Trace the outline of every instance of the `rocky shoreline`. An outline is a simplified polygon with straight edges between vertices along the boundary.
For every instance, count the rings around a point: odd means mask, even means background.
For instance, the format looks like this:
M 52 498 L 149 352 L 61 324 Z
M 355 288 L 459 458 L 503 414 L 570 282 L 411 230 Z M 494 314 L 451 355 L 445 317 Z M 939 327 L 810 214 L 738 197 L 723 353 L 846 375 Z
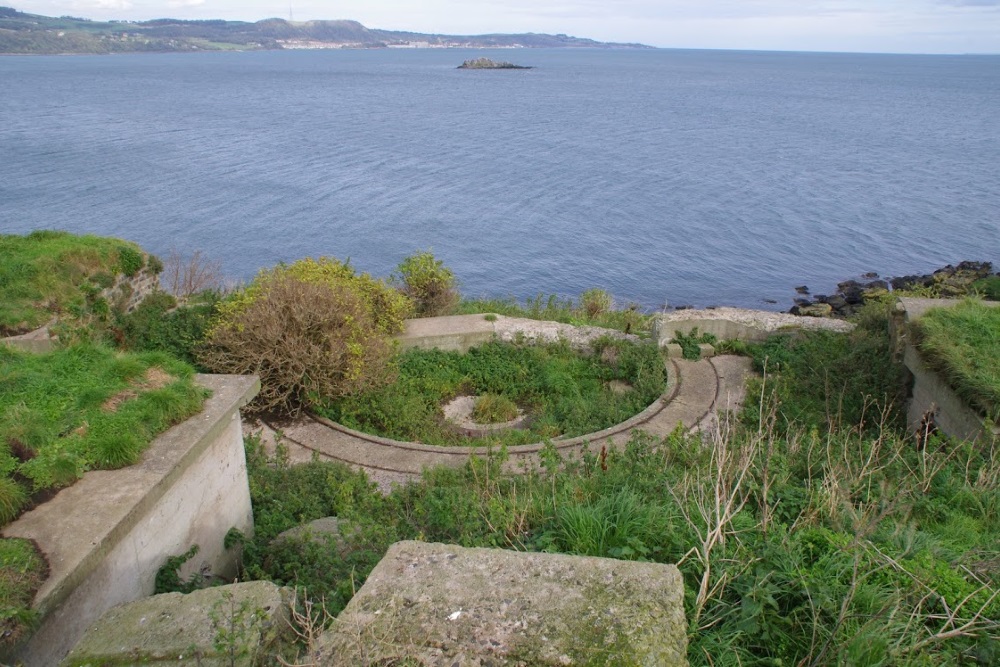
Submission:
M 902 290 L 926 290 L 931 295 L 943 298 L 955 298 L 971 294 L 976 283 L 990 279 L 1000 285 L 1000 273 L 994 274 L 992 264 L 988 262 L 963 261 L 956 265 L 948 265 L 928 274 L 893 277 L 882 277 L 875 273 L 866 273 L 858 279 L 845 280 L 837 285 L 837 291 L 831 295 L 810 295 L 809 288 L 804 285 L 795 288 L 799 295 L 789 313 L 802 316 L 847 318 L 854 314 L 869 299 L 890 292 Z M 997 298 L 991 293 L 987 297 Z

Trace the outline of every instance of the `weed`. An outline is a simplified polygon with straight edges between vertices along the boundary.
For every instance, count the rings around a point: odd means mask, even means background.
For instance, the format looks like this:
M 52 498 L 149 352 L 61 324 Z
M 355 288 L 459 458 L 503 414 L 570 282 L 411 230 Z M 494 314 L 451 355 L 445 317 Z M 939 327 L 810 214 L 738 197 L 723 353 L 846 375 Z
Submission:
M 199 573 L 195 573 L 185 580 L 180 575 L 180 568 L 199 552 L 199 546 L 196 544 L 183 554 L 168 557 L 165 562 L 156 573 L 154 587 L 154 594 L 160 594 L 173 592 L 184 593 L 189 593 L 204 587 L 204 577 Z
M 472 413 L 472 419 L 478 423 L 491 424 L 503 423 L 515 419 L 518 415 L 518 409 L 515 403 L 504 396 L 495 394 L 486 394 L 476 398 Z

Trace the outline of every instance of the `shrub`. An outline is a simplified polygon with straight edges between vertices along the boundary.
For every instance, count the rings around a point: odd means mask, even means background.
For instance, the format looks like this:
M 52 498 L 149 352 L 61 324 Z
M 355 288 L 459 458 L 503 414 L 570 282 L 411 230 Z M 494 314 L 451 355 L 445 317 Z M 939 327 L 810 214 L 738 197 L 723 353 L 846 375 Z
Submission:
M 130 246 L 121 246 L 118 252 L 118 262 L 119 268 L 123 274 L 129 277 L 135 276 L 142 268 L 144 264 L 144 259 L 142 253 L 138 250 Z
M 217 372 L 260 375 L 262 390 L 251 406 L 251 410 L 296 414 L 316 400 L 330 400 L 384 384 L 390 377 L 391 335 L 400 331 L 408 305 L 404 296 L 366 274 L 356 275 L 349 265 L 323 258 L 316 260 L 308 259 L 261 273 L 252 284 L 219 306 L 220 316 L 215 320 L 197 354 L 201 364 Z
M 452 271 L 444 266 L 443 262 L 435 258 L 431 252 L 418 252 L 407 257 L 398 266 L 392 277 L 393 282 L 414 302 L 417 316 L 430 317 L 448 314 L 453 311 L 459 300 L 455 277 Z
M 580 301 L 580 306 L 588 318 L 594 319 L 608 312 L 612 309 L 612 297 L 607 291 L 597 288 L 593 288 L 585 291 L 581 294 Z
M 192 364 L 196 364 L 195 349 L 203 339 L 211 318 L 215 316 L 220 297 L 214 292 L 204 292 L 197 301 L 189 300 L 188 305 L 178 308 L 174 297 L 164 292 L 155 292 L 144 299 L 134 312 L 126 314 L 118 314 L 111 328 L 110 334 L 116 346 L 129 351 L 163 351 Z
M 515 403 L 505 396 L 494 394 L 486 394 L 479 397 L 475 402 L 472 413 L 473 420 L 478 423 L 492 424 L 508 422 L 516 418 L 518 414 L 518 409 Z

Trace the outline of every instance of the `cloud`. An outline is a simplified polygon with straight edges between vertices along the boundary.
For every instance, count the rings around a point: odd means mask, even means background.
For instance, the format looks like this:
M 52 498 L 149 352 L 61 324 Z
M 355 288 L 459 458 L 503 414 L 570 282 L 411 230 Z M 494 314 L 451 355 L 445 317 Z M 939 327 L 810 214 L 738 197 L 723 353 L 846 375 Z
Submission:
M 197 7 L 205 4 L 206 0 L 168 0 L 167 5 L 171 8 L 184 8 Z
M 133 3 L 129 0 L 74 0 L 71 5 L 75 11 L 97 10 L 97 11 L 120 10 L 128 10 L 133 7 Z
M 941 4 L 959 7 L 995 7 L 1000 8 L 1000 0 L 939 0 Z

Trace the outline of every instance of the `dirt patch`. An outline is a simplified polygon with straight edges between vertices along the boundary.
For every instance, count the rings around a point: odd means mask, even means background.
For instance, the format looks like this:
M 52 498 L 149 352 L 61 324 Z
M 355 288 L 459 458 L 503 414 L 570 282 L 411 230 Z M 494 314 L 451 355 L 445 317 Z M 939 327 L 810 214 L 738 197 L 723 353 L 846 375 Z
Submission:
M 106 412 L 116 412 L 122 403 L 137 397 L 143 392 L 162 388 L 176 381 L 176 377 L 169 374 L 158 367 L 150 367 L 142 378 L 132 382 L 128 388 L 117 393 L 105 401 L 102 405 L 102 409 Z

